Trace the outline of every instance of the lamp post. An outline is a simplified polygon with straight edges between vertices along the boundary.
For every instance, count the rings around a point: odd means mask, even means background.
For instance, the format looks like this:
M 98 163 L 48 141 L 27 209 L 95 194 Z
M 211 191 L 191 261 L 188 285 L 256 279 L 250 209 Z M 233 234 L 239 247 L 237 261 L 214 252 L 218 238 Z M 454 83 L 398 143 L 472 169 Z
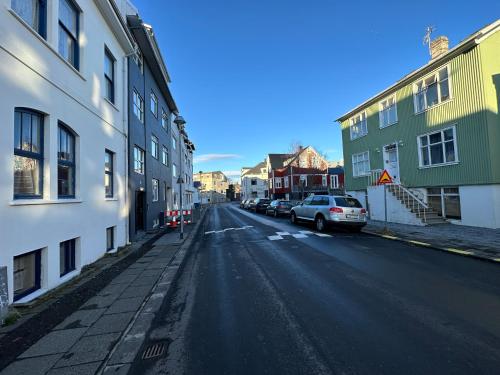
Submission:
M 174 122 L 177 126 L 179 130 L 179 176 L 177 181 L 179 185 L 180 199 L 179 198 L 180 206 L 180 213 L 181 211 L 180 217 L 181 221 L 180 226 L 180 239 L 184 239 L 184 225 L 183 202 L 183 195 L 182 186 L 184 182 L 182 176 L 182 144 L 181 140 L 182 136 L 182 132 L 184 128 L 185 123 L 186 123 L 182 116 L 176 115 Z

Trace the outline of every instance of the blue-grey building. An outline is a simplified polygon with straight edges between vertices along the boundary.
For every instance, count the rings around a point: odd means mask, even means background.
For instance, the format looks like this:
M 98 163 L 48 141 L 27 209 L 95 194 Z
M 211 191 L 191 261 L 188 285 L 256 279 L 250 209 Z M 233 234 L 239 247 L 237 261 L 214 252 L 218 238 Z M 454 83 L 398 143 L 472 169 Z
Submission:
M 138 50 L 135 56 L 128 57 L 128 81 L 129 89 L 128 102 L 129 110 L 128 133 L 129 177 L 129 228 L 131 241 L 141 232 L 155 230 L 164 224 L 164 215 L 165 211 L 172 209 L 171 195 L 172 183 L 172 132 L 173 120 L 178 110 L 168 86 L 170 82 L 169 76 L 151 26 L 144 23 L 138 15 L 127 15 L 127 22 L 129 29 L 137 44 Z

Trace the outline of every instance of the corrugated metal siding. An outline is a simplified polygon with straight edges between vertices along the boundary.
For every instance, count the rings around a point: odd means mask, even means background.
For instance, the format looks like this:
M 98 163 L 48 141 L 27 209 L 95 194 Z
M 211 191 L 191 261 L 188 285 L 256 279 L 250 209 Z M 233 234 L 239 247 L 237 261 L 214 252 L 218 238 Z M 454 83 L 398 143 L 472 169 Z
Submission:
M 383 129 L 379 129 L 378 104 L 374 104 L 367 109 L 368 125 L 368 135 L 350 142 L 348 120 L 342 124 L 346 180 L 346 190 L 364 190 L 368 182 L 366 177 L 352 178 L 352 154 L 369 150 L 371 169 L 383 169 L 383 146 L 394 142 L 398 142 L 400 173 L 402 184 L 413 187 L 477 184 L 492 183 L 492 176 L 489 151 L 487 119 L 479 51 L 477 47 L 449 61 L 452 95 L 452 99 L 419 114 L 414 114 L 413 91 L 413 84 L 405 86 L 396 93 L 397 105 L 398 123 Z M 419 168 L 417 137 L 423 134 L 448 127 L 456 124 L 458 156 L 459 164 L 428 168 Z

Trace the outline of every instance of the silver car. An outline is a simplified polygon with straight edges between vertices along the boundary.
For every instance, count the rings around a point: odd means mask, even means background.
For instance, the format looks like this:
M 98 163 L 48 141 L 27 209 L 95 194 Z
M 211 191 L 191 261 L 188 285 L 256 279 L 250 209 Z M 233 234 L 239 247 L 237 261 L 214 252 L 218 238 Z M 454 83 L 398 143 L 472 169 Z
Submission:
M 328 225 L 344 226 L 354 231 L 359 232 L 362 227 L 366 225 L 366 211 L 357 199 L 349 196 L 314 195 L 307 198 L 301 203 L 291 209 L 291 222 L 296 223 L 301 220 L 314 222 L 317 230 L 321 232 L 325 230 Z

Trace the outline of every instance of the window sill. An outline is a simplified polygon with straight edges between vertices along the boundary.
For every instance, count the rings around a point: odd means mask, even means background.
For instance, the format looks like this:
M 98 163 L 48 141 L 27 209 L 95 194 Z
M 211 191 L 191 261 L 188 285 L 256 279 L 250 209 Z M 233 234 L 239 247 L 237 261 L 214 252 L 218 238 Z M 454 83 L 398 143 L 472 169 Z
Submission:
M 14 306 L 20 306 L 27 305 L 34 300 L 48 292 L 48 289 L 38 289 L 11 304 Z
M 452 102 L 454 98 L 451 98 L 433 106 L 427 108 L 421 111 L 415 112 L 415 116 L 422 114 L 430 110 L 432 110 L 448 103 Z
M 80 203 L 84 202 L 80 199 L 65 199 L 55 200 L 35 199 L 22 199 L 18 200 L 14 200 L 10 202 L 9 203 L 10 206 L 17 206 L 36 205 L 40 205 L 61 204 L 69 204 Z
M 396 122 L 382 126 L 379 125 L 379 129 L 384 129 L 392 126 L 398 124 L 398 121 L 396 121 Z
M 370 176 L 370 174 L 362 174 L 364 175 L 353 176 L 353 178 L 362 178 Z
M 105 197 L 105 201 L 118 201 L 118 198 L 116 197 Z
M 104 101 L 106 102 L 118 112 L 119 112 L 119 110 L 115 103 L 114 103 L 107 98 L 105 97 L 103 97 Z
M 447 166 L 451 166 L 459 164 L 459 161 L 454 162 L 444 163 L 432 165 L 426 166 L 419 166 L 419 169 L 425 169 L 441 167 Z
M 11 8 L 7 7 L 8 12 L 10 13 L 40 41 L 52 52 L 63 62 L 75 73 L 84 81 L 86 81 L 85 77 L 81 73 L 81 72 L 68 62 L 61 56 L 57 50 L 55 50 L 53 46 L 37 32 L 27 23 Z
M 354 141 L 362 138 L 367 136 L 368 134 L 368 132 L 364 134 L 355 138 L 350 138 L 351 141 Z

